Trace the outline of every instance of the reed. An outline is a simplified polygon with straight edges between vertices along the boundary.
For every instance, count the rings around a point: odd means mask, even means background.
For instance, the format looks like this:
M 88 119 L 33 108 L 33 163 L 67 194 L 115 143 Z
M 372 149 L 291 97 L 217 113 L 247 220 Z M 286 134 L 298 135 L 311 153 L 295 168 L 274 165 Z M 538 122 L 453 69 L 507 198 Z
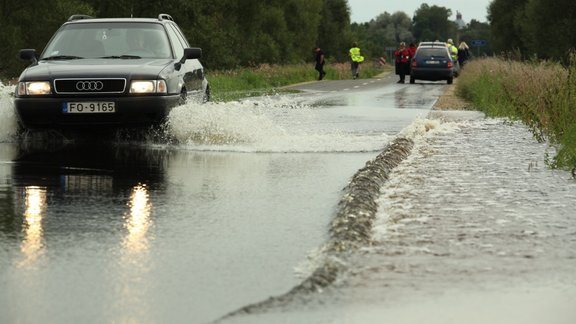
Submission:
M 474 108 L 485 112 L 488 116 L 509 118 L 519 120 L 529 126 L 537 139 L 541 141 L 547 140 L 558 147 L 557 154 L 548 161 L 552 167 L 576 169 L 576 56 L 572 54 L 572 60 L 568 66 L 563 66 L 557 63 L 542 61 L 518 61 L 494 57 L 474 60 L 467 64 L 457 83 L 457 94 L 471 102 Z

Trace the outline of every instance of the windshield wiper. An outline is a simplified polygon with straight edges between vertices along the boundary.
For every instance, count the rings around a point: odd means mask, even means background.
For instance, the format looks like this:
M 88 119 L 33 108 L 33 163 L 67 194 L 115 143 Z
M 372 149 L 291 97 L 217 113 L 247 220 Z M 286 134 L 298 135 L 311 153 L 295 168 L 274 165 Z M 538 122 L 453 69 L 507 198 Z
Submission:
M 121 56 L 115 55 L 117 56 L 107 56 L 101 57 L 99 58 L 106 59 L 138 59 L 142 58 L 141 56 L 131 55 L 119 55 Z
M 43 60 L 66 60 L 79 59 L 83 59 L 83 57 L 67 55 L 53 55 L 55 56 L 51 56 L 40 59 Z

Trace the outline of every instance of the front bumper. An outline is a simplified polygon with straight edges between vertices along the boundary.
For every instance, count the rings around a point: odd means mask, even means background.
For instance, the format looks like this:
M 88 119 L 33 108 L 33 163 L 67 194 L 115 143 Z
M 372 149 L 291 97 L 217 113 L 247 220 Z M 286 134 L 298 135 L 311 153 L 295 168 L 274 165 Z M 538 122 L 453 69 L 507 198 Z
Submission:
M 109 97 L 76 97 L 72 98 L 36 97 L 18 97 L 14 100 L 17 117 L 22 126 L 27 129 L 62 129 L 96 127 L 145 127 L 164 122 L 171 109 L 179 104 L 180 95 L 155 95 L 153 96 Z M 63 105 L 67 102 L 97 102 L 115 102 L 115 113 L 78 113 L 72 114 L 63 112 Z

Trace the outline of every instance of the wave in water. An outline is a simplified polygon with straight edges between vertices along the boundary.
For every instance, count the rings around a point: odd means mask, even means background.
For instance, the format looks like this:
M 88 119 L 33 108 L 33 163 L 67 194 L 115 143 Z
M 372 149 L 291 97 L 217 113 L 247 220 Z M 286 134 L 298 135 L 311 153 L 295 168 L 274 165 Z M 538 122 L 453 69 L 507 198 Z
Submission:
M 14 91 L 14 86 L 5 85 L 0 82 L 0 123 L 3 125 L 0 128 L 0 142 L 8 142 L 13 140 L 16 134 L 17 130 L 16 116 L 14 112 L 13 101 L 12 95 Z
M 288 97 L 280 96 L 276 98 L 267 98 L 239 102 L 219 103 L 209 103 L 201 105 L 187 105 L 175 108 L 172 112 L 169 119 L 170 131 L 176 140 L 188 149 L 203 150 L 250 152 L 368 152 L 381 150 L 391 139 L 384 133 L 372 134 L 355 133 L 340 129 L 323 118 L 319 111 L 303 104 L 296 104 Z

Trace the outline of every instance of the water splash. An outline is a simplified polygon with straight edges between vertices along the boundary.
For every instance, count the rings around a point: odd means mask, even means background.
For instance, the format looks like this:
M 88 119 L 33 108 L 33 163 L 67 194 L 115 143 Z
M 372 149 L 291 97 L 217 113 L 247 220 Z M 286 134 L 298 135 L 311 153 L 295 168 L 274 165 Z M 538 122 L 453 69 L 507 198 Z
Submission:
M 247 143 L 252 143 L 265 134 L 282 133 L 282 129 L 276 127 L 268 117 L 264 115 L 259 106 L 250 102 L 233 102 L 231 103 L 209 103 L 201 105 L 190 104 L 174 108 L 169 117 L 169 122 L 171 133 L 178 142 L 189 145 L 225 145 Z
M 355 134 L 327 123 L 323 117 L 320 110 L 304 104 L 294 103 L 293 98 L 279 96 L 279 97 L 223 103 L 209 103 L 201 105 L 188 104 L 173 109 L 169 117 L 169 126 L 171 134 L 177 142 L 189 149 L 215 151 L 262 152 L 371 152 L 381 150 L 391 139 L 385 134 Z
M 175 143 L 184 149 L 206 151 L 261 152 L 281 153 L 282 152 L 376 152 L 386 146 L 390 140 L 389 136 L 381 132 L 368 133 L 342 129 L 341 126 L 322 115 L 323 109 L 296 102 L 295 98 L 288 96 L 277 96 L 225 103 L 208 103 L 200 105 L 192 103 L 174 108 L 170 114 L 166 129 L 157 134 L 158 130 L 138 139 L 144 138 L 145 144 L 166 144 L 171 145 Z M 3 126 L 0 130 L 0 142 L 10 142 L 15 140 L 18 130 L 12 94 L 13 87 L 0 84 L 0 121 Z M 132 135 L 120 133 L 115 140 L 121 142 L 132 140 Z
M 574 220 L 572 216 L 576 203 L 576 185 L 566 172 L 548 169 L 544 161 L 545 153 L 549 148 L 547 144 L 535 141 L 527 128 L 519 123 L 512 123 L 497 119 L 463 122 L 450 122 L 442 124 L 438 129 L 444 132 L 431 132 L 418 140 L 411 156 L 394 171 L 389 181 L 383 188 L 379 212 L 373 233 L 375 242 L 373 248 L 382 254 L 411 254 L 456 255 L 469 257 L 472 263 L 480 260 L 479 255 L 520 257 L 528 259 L 547 258 L 556 254 L 573 255 L 573 249 L 565 247 L 574 246 L 573 233 Z M 550 258 L 547 262 L 563 263 L 558 259 Z
M 0 81 L 0 123 L 3 125 L 0 129 L 0 142 L 9 142 L 13 140 L 17 132 L 17 124 L 12 95 L 15 87 L 9 85 L 5 85 Z

